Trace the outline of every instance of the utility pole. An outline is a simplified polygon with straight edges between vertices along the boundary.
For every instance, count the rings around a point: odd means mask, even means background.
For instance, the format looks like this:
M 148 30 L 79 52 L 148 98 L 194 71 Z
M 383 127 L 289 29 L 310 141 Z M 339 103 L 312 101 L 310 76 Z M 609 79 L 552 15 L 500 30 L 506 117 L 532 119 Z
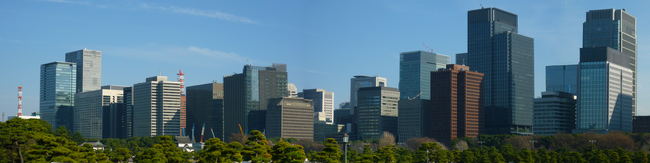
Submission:
M 596 141 L 597 140 L 589 140 L 590 144 L 591 142 L 593 146 Z
M 534 143 L 538 142 L 534 140 L 532 140 L 528 141 L 532 143 L 532 148 L 531 148 L 534 152 Z

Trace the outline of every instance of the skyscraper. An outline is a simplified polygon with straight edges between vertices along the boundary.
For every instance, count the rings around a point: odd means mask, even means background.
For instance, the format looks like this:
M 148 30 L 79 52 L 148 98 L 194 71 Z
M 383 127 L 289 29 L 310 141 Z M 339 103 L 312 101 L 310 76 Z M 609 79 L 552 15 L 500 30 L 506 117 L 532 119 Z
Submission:
M 328 92 L 324 89 L 304 89 L 301 93 L 301 97 L 305 99 L 310 99 L 313 103 L 314 113 L 323 113 L 319 115 L 325 116 L 323 118 L 327 124 L 333 124 L 334 118 L 333 108 L 334 98 L 334 93 L 332 92 Z
M 579 78 L 579 83 L 577 107 L 577 118 L 576 129 L 572 131 L 575 133 L 594 132 L 603 134 L 612 131 L 632 132 L 633 106 L 633 72 L 630 63 L 634 61 L 630 59 L 628 55 L 609 47 L 589 47 L 580 49 Z
M 384 131 L 391 133 L 397 137 L 398 131 L 398 102 L 400 95 L 399 90 L 395 88 L 377 86 L 379 87 L 364 87 L 359 89 L 357 95 L 358 99 L 356 108 L 358 109 L 356 116 L 358 121 L 357 133 L 358 139 L 356 140 L 378 140 Z
M 484 74 L 484 82 L 485 114 L 486 118 L 485 131 L 486 134 L 520 134 L 527 135 L 532 134 L 532 112 L 534 93 L 534 39 L 518 34 L 518 15 L 496 8 L 481 8 L 483 9 L 472 10 L 468 12 L 468 38 L 467 65 L 473 70 Z
M 239 124 L 245 133 L 254 130 L 264 131 L 266 122 L 266 112 L 268 104 L 268 99 L 275 98 L 285 97 L 289 96 L 288 89 L 288 75 L 286 71 L 286 64 L 274 64 L 269 67 L 265 67 L 248 65 L 244 66 L 243 73 L 228 76 L 224 76 L 224 134 L 228 136 L 232 133 L 240 133 Z
M 553 66 L 546 66 L 546 91 L 551 92 L 558 91 L 570 93 L 576 96 L 578 87 L 577 85 L 578 83 L 578 65 L 555 65 Z
M 429 135 L 424 131 L 428 129 L 428 122 L 429 118 L 423 116 L 426 116 L 430 108 L 430 104 L 431 87 L 430 78 L 431 72 L 442 68 L 443 70 L 450 61 L 450 56 L 422 51 L 413 51 L 400 53 L 400 72 L 399 89 L 401 97 L 399 103 L 399 142 L 404 142 L 410 138 L 415 137 L 426 137 Z
M 482 133 L 484 129 L 482 88 L 483 74 L 477 72 L 469 71 L 469 67 L 465 66 L 449 64 L 446 69 L 439 70 L 431 73 L 431 110 L 429 116 L 431 120 L 431 127 L 429 131 L 432 138 L 444 143 L 449 144 L 453 138 L 471 137 L 475 137 Z
M 386 78 L 381 77 L 377 76 L 372 77 L 368 76 L 364 76 L 358 75 L 360 76 L 354 76 L 354 78 L 351 78 L 351 92 L 350 94 L 351 114 L 354 114 L 355 106 L 357 106 L 357 92 L 360 88 L 369 87 L 384 87 L 388 84 L 385 82 L 387 82 Z
M 77 70 L 76 63 L 62 62 L 52 62 L 41 65 L 40 76 L 40 102 L 39 111 L 41 114 L 41 118 L 52 125 L 53 129 L 57 129 L 61 126 L 65 126 L 67 130 L 74 131 L 74 110 L 74 95 L 75 97 Z
M 629 67 L 633 73 L 632 100 L 633 114 L 636 115 L 636 92 L 637 84 L 636 80 L 637 50 L 636 23 L 636 18 L 627 13 L 625 9 L 603 9 L 599 10 L 591 10 L 586 13 L 586 20 L 583 24 L 583 47 L 602 47 L 606 46 L 621 52 L 630 60 L 629 65 L 621 65 L 619 66 Z
M 81 135 L 87 138 L 92 138 L 101 139 L 110 137 L 110 129 L 106 130 L 108 132 L 104 134 L 104 125 L 110 127 L 110 124 L 104 124 L 105 110 L 109 114 L 107 118 L 111 118 L 110 116 L 111 104 L 123 103 L 123 86 L 105 86 L 105 88 L 92 91 L 80 92 L 75 94 L 74 119 L 74 132 L 79 131 Z M 121 117 L 112 117 L 117 120 L 121 120 Z M 113 109 L 117 109 L 117 106 L 113 106 Z M 107 122 L 110 122 L 110 119 L 106 119 Z
M 266 136 L 269 137 L 295 138 L 300 139 L 314 139 L 313 109 L 312 100 L 300 98 L 281 97 L 279 98 L 275 98 L 269 99 L 268 108 L 268 114 L 266 114 L 266 123 L 268 128 L 266 131 Z
M 287 85 L 289 94 L 288 98 L 289 97 L 298 97 L 298 90 L 296 86 L 292 83 L 288 83 L 288 87 Z
M 123 138 L 129 138 L 133 136 L 133 107 L 133 87 L 125 87 L 123 90 L 123 98 L 124 106 L 123 104 L 124 109 L 123 118 Z
M 566 133 L 571 133 L 575 127 L 576 111 L 576 96 L 570 93 L 558 91 L 549 91 L 545 92 L 542 92 L 542 97 L 533 99 L 534 103 L 534 134 L 537 135 L 546 135 L 544 136 L 554 135 L 559 132 Z
M 97 51 L 85 49 L 66 53 L 66 62 L 71 62 L 77 64 L 76 88 L 76 92 L 82 92 L 96 90 L 100 89 L 101 85 L 101 61 L 102 51 Z
M 188 135 L 192 134 L 192 125 L 201 125 L 205 123 L 205 126 L 208 133 L 214 131 L 214 136 L 224 141 L 228 138 L 225 137 L 223 132 L 224 124 L 223 109 L 224 89 L 222 83 L 214 82 L 210 83 L 192 86 L 187 87 L 187 122 L 185 127 L 186 129 L 185 133 Z M 201 129 L 195 129 L 193 132 L 196 135 L 201 135 Z M 212 134 L 205 134 L 205 138 L 204 141 L 212 138 Z
M 166 76 L 156 76 L 147 78 L 145 82 L 136 84 L 133 85 L 133 136 L 151 136 L 168 135 L 179 136 L 180 124 L 180 82 L 172 81 L 168 81 Z

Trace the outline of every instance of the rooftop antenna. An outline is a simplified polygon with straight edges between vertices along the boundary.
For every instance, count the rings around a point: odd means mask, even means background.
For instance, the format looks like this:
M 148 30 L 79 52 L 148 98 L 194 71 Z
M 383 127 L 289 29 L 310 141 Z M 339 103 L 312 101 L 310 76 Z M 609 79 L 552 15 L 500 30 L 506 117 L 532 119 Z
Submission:
M 483 4 L 480 4 L 482 10 L 483 9 L 485 8 L 481 5 Z
M 177 74 L 178 76 L 178 82 L 180 82 L 180 90 L 181 88 L 180 94 L 183 95 L 184 95 L 184 72 L 183 74 L 180 68 L 179 69 L 179 73 Z
M 424 46 L 427 50 L 428 51 L 432 53 L 433 53 L 433 50 L 429 48 L 424 44 L 423 43 Z
M 21 83 L 21 86 L 18 87 L 18 111 L 17 116 L 22 116 L 22 88 L 23 88 Z M 4 115 L 3 118 L 4 120 Z
M 161 71 L 159 71 L 159 76 L 161 76 Z

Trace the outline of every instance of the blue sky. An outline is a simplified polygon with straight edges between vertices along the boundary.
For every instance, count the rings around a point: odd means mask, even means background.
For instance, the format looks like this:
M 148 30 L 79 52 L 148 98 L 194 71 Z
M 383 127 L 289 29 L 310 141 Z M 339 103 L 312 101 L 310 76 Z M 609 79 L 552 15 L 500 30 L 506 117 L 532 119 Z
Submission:
M 136 0 L 114 1 L 53 0 L 35 1 L 0 1 L 0 111 L 8 115 L 15 115 L 17 106 L 17 87 L 24 84 L 23 113 L 38 111 L 39 77 L 40 64 L 64 60 L 64 53 L 86 48 L 103 52 L 102 67 L 102 85 L 132 85 L 147 77 L 156 76 L 160 72 L 165 76 L 175 79 L 179 68 L 184 71 L 187 86 L 208 83 L 214 80 L 223 83 L 223 76 L 241 72 L 248 59 L 255 65 L 268 66 L 274 63 L 288 63 L 289 81 L 300 89 L 321 88 L 335 93 L 335 104 L 340 103 L 349 98 L 349 80 L 355 75 L 376 75 L 387 78 L 388 87 L 397 87 L 399 80 L 399 52 L 425 50 L 423 43 L 437 53 L 449 55 L 454 59 L 456 53 L 467 52 L 467 11 L 480 8 L 480 4 L 486 7 L 496 7 L 517 14 L 519 18 L 519 33 L 535 39 L 535 97 L 545 90 L 545 65 L 577 64 L 581 45 L 582 24 L 585 20 L 585 12 L 595 9 L 622 8 L 637 18 L 638 52 L 638 115 L 650 115 L 650 87 L 645 85 L 650 77 L 646 45 L 650 44 L 650 11 L 646 9 L 650 1 L 599 1 L 587 0 L 565 1 L 558 0 L 538 1 L 493 1 L 471 0 L 447 1 L 315 1 L 241 1 L 230 2 L 220 1 L 144 1 Z

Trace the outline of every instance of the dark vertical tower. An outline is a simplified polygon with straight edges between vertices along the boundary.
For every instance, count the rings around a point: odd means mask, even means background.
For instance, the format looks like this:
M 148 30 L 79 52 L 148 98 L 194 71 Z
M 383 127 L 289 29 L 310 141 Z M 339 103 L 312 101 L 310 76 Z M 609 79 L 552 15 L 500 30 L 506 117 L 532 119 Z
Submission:
M 503 10 L 495 8 L 484 8 L 475 10 L 468 11 L 468 40 L 467 65 L 477 72 L 484 73 L 484 92 L 486 117 L 485 134 L 532 134 L 532 109 L 533 105 L 532 100 L 534 96 L 534 39 L 518 34 L 518 16 Z
M 288 78 L 286 70 L 286 64 L 272 64 L 274 66 L 266 67 L 247 65 L 245 66 L 242 74 L 237 74 L 229 76 L 224 76 L 224 134 L 228 137 L 233 133 L 240 133 L 238 124 L 241 124 L 243 132 L 249 132 L 253 130 L 263 131 L 265 129 L 266 117 L 266 112 L 268 104 L 268 99 L 288 96 Z
M 192 135 L 191 131 L 196 135 L 201 135 L 201 129 L 195 128 L 194 132 L 187 129 L 192 129 L 192 125 L 200 126 L 205 123 L 205 126 L 204 141 L 213 138 L 212 130 L 214 132 L 214 136 L 226 142 L 226 138 L 223 133 L 224 120 L 223 113 L 223 99 L 224 97 L 223 84 L 215 82 L 192 86 L 187 87 L 187 115 L 187 120 L 185 132 L 188 135 Z M 231 136 L 230 134 L 225 136 Z
M 629 58 L 630 62 L 619 66 L 629 67 L 633 72 L 633 91 L 632 95 L 633 101 L 633 115 L 636 115 L 636 81 L 637 49 L 636 26 L 636 18 L 627 13 L 625 9 L 602 9 L 600 10 L 591 10 L 586 13 L 586 20 L 583 24 L 583 47 L 602 47 L 606 46 L 621 52 Z

